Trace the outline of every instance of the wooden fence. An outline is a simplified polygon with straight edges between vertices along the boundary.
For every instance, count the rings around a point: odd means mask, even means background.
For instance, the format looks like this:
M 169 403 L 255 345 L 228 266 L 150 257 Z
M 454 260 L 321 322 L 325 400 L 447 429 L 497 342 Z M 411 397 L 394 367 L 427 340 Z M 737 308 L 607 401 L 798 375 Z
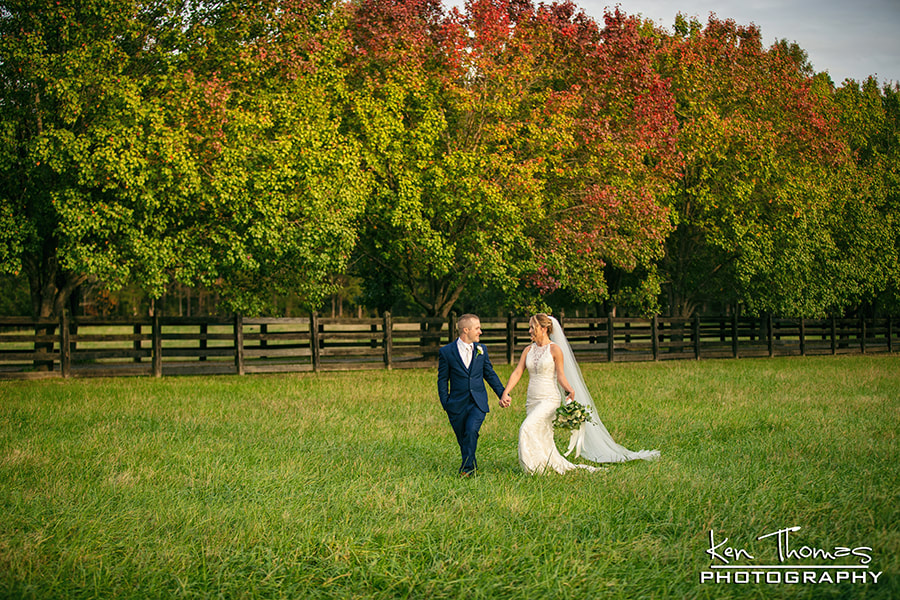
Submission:
M 452 340 L 456 327 L 455 316 L 445 319 L 394 318 L 388 313 L 379 319 L 324 319 L 315 314 L 308 318 L 269 318 L 163 317 L 119 319 L 84 317 L 43 320 L 15 317 L 0 317 L 0 379 L 49 377 L 250 373 L 435 367 L 439 346 Z M 796 319 L 740 317 L 648 318 L 561 318 L 574 352 L 582 362 L 607 362 L 895 352 L 900 332 L 893 318 L 863 319 Z M 513 363 L 529 341 L 527 318 L 511 316 L 505 319 L 482 319 L 483 341 L 496 364 Z

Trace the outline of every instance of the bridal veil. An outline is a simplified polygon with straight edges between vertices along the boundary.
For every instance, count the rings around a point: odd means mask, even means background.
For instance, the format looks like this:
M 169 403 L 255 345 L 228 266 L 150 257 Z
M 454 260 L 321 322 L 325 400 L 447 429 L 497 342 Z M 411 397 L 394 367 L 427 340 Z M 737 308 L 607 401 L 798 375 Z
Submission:
M 661 453 L 657 450 L 649 450 L 631 451 L 615 442 L 601 421 L 592 397 L 585 384 L 578 364 L 561 326 L 556 318 L 550 317 L 553 327 L 549 338 L 563 351 L 565 376 L 574 391 L 575 400 L 588 408 L 591 412 L 591 421 L 586 422 L 583 440 L 579 441 L 580 455 L 592 461 L 600 463 L 622 462 L 639 459 L 650 460 L 658 458 Z

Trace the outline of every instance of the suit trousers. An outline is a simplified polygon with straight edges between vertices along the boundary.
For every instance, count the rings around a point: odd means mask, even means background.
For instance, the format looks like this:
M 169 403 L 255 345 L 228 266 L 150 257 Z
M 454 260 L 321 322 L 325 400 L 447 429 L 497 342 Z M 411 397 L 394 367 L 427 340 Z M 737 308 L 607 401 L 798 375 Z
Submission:
M 479 408 L 474 401 L 470 401 L 458 412 L 447 412 L 449 420 L 457 439 L 460 448 L 462 461 L 460 472 L 472 473 L 477 468 L 476 451 L 480 428 L 487 414 Z

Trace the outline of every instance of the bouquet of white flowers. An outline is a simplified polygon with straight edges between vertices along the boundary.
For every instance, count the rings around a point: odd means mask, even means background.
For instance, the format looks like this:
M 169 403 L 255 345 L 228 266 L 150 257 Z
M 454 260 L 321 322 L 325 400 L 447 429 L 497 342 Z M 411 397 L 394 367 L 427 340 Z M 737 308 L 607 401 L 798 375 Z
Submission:
M 591 417 L 589 409 L 574 400 L 567 403 L 563 403 L 556 411 L 556 415 L 553 423 L 555 428 L 559 428 L 571 430 L 579 429 L 583 423 L 590 421 Z
M 576 458 L 579 457 L 584 443 L 585 435 L 585 424 L 591 420 L 591 414 L 589 409 L 583 405 L 573 400 L 572 402 L 564 403 L 557 409 L 553 424 L 555 428 L 567 429 L 571 431 L 570 439 L 568 449 L 564 456 L 568 456 L 574 449 Z

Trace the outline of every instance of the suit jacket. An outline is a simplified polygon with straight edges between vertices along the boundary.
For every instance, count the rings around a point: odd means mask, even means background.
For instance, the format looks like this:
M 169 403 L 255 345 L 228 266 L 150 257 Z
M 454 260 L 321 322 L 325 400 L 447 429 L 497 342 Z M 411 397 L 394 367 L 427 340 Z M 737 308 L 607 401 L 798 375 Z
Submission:
M 439 352 L 438 375 L 438 391 L 442 407 L 449 412 L 456 412 L 466 405 L 469 401 L 473 401 L 485 413 L 489 412 L 488 398 L 485 386 L 486 380 L 499 398 L 502 394 L 504 387 L 499 377 L 495 372 L 488 356 L 486 347 L 480 343 L 475 344 L 472 361 L 468 369 L 464 366 L 455 341 L 442 347 Z

